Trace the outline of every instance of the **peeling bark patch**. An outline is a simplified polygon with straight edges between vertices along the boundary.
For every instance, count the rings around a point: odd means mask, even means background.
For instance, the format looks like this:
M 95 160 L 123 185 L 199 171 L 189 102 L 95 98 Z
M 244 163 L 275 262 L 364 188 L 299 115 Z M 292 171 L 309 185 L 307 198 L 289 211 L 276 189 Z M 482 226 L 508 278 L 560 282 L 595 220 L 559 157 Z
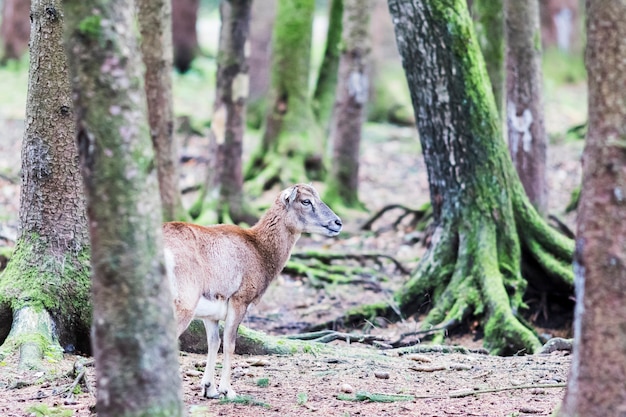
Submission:
M 52 172 L 51 168 L 52 158 L 50 154 L 50 147 L 41 137 L 34 137 L 28 151 L 28 155 L 27 157 L 32 163 L 32 172 L 37 179 L 44 179 L 50 176 Z
M 239 72 L 233 79 L 232 84 L 232 94 L 231 98 L 233 102 L 237 102 L 239 100 L 244 100 L 247 98 L 249 89 L 249 78 L 248 74 Z

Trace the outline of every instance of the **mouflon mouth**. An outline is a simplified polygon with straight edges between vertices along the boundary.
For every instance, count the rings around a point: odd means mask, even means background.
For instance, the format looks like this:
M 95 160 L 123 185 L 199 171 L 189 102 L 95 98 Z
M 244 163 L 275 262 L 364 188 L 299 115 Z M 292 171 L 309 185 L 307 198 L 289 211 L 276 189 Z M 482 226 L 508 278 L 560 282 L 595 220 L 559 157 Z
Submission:
M 334 228 L 328 226 L 324 226 L 327 230 L 327 235 L 330 237 L 337 236 L 340 232 L 342 227 Z

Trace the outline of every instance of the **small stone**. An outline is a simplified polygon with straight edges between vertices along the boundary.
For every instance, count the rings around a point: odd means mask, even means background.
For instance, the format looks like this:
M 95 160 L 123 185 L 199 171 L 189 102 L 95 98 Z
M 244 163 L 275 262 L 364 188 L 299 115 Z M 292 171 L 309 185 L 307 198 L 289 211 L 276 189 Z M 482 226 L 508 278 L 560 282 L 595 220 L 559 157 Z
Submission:
M 432 359 L 425 355 L 417 354 L 410 354 L 403 356 L 407 359 L 412 360 L 418 362 L 428 363 L 432 362 Z
M 271 365 L 270 364 L 270 362 L 268 360 L 264 359 L 253 359 L 248 361 L 248 364 L 251 366 L 263 367 Z
M 349 384 L 346 383 L 342 384 L 340 388 L 341 392 L 350 394 L 354 392 L 354 388 Z
M 202 372 L 195 370 L 187 370 L 185 373 L 186 376 L 194 377 L 201 376 L 202 374 Z
M 378 371 L 374 373 L 375 377 L 379 379 L 388 379 L 390 378 L 390 374 L 387 372 Z

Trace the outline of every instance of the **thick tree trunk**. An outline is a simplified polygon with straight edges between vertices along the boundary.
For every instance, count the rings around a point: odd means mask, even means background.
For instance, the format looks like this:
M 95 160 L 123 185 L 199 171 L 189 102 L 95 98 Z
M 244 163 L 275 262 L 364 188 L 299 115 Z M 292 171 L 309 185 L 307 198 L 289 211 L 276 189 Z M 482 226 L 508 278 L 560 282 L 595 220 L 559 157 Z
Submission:
M 504 108 L 505 86 L 504 56 L 505 50 L 505 29 L 503 4 L 505 0 L 474 0 L 471 7 L 475 20 L 475 24 L 478 41 L 482 51 L 499 115 L 503 121 L 502 109 Z
M 343 8 L 344 0 L 331 0 L 329 4 L 329 16 L 325 51 L 322 63 L 319 70 L 315 90 L 313 96 L 313 109 L 319 124 L 326 129 L 329 124 L 333 110 L 335 101 L 335 93 L 337 88 L 338 72 L 341 49 L 346 46 L 341 44 L 342 34 L 342 28 Z
M 73 93 L 77 116 L 77 140 L 86 191 L 92 249 L 94 316 L 92 332 L 97 384 L 97 411 L 99 416 L 182 416 L 183 412 L 173 303 L 162 260 L 161 229 L 161 215 L 154 153 L 150 141 L 140 51 L 134 30 L 134 3 L 130 0 L 97 1 L 73 0 L 64 2 L 67 19 L 66 42 L 72 75 Z
M 572 272 L 569 268 L 574 244 L 550 229 L 532 208 L 516 176 L 501 135 L 493 95 L 489 93 L 487 76 L 465 1 L 442 4 L 435 0 L 390 0 L 389 5 L 394 20 L 399 48 L 410 87 L 415 114 L 429 177 L 431 198 L 435 219 L 435 229 L 431 245 L 411 278 L 395 295 L 395 301 L 403 314 L 412 314 L 428 304 L 431 308 L 422 324 L 426 328 L 440 325 L 449 328 L 472 316 L 480 319 L 484 333 L 484 345 L 494 353 L 505 354 L 535 351 L 541 344 L 535 332 L 525 324 L 519 311 L 525 306 L 522 299 L 531 276 L 522 277 L 522 257 L 534 263 L 545 285 L 563 290 L 565 299 L 572 287 Z M 381 303 L 357 312 L 348 312 L 348 319 L 391 311 L 390 307 Z
M 331 124 L 330 135 L 333 151 L 332 160 L 325 198 L 337 205 L 349 207 L 361 207 L 358 196 L 359 152 L 361 137 L 361 130 L 364 119 L 364 114 L 369 92 L 369 75 L 367 69 L 370 45 L 369 36 L 369 16 L 371 9 L 370 0 L 343 0 L 344 6 L 344 14 L 341 59 L 340 57 L 337 92 Z
M 546 167 L 547 135 L 544 124 L 543 97 L 539 16 L 539 6 L 537 0 L 505 0 L 507 55 L 506 61 L 507 73 L 506 116 L 509 148 L 512 159 L 528 197 L 539 213 L 545 214 L 547 207 L 547 188 Z
M 28 0 L 4 0 L 2 6 L 2 18 L 0 26 L 0 37 L 2 41 L 3 48 L 2 57 L 0 61 L 3 65 L 8 60 L 19 60 L 24 54 L 28 48 L 30 32 L 29 15 L 32 3 Z
M 276 184 L 289 184 L 303 181 L 307 178 L 319 178 L 322 174 L 322 152 L 323 134 L 313 115 L 308 94 L 308 86 L 314 5 L 314 0 L 279 0 L 273 36 L 272 74 L 270 98 L 271 108 L 268 108 L 261 144 L 252 156 L 246 171 L 246 180 L 255 180 L 249 184 L 251 193 L 255 194 Z
M 196 26 L 200 1 L 198 0 L 172 0 L 172 26 L 174 65 L 176 69 L 182 73 L 186 72 L 190 69 L 191 64 L 199 49 Z
M 619 0 L 587 1 L 587 40 L 586 63 L 588 74 L 589 100 L 589 125 L 583 159 L 583 182 L 578 215 L 575 262 L 576 280 L 576 312 L 574 322 L 574 352 L 566 394 L 559 416 L 622 416 L 626 411 L 626 392 L 623 387 L 626 376 L 626 328 L 623 321 L 626 316 L 626 211 L 624 207 L 624 191 L 626 187 L 626 96 L 623 89 L 626 84 L 626 68 L 623 58 L 626 54 L 626 3 Z
M 31 354 L 20 362 L 33 367 L 41 366 L 41 354 L 48 349 L 48 342 L 70 348 L 74 346 L 84 352 L 89 352 L 89 330 L 91 315 L 89 296 L 89 255 L 87 223 L 75 142 L 75 127 L 66 57 L 62 42 L 64 24 L 60 1 L 33 0 L 31 18 L 30 61 L 25 133 L 22 148 L 22 180 L 20 198 L 20 230 L 16 248 L 4 272 L 0 277 L 0 305 L 8 306 L 12 312 L 14 326 L 3 347 L 4 355 L 28 341 L 43 341 L 36 350 L 26 348 Z M 55 324 L 41 327 L 22 325 L 40 320 L 45 323 L 51 317 Z M 39 319 L 24 319 L 37 314 Z
M 171 19 L 171 5 L 170 0 L 137 0 L 139 25 L 142 38 L 141 49 L 146 70 L 145 77 L 145 88 L 147 97 L 148 113 L 151 137 L 155 152 L 159 185 L 164 221 L 181 220 L 186 220 L 188 216 L 184 210 L 178 185 L 178 164 L 179 156 L 173 129 L 172 77 L 172 42 Z

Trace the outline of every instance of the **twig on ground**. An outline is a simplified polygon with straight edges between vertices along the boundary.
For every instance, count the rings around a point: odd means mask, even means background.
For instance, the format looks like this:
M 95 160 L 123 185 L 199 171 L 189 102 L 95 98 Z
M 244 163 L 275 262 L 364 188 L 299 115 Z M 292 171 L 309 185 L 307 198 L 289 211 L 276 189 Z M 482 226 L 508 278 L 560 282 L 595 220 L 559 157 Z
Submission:
M 420 209 L 411 209 L 407 207 L 400 204 L 392 204 L 384 207 L 380 210 L 367 221 L 361 228 L 363 230 L 372 230 L 373 223 L 377 221 L 380 218 L 387 212 L 395 209 L 399 209 L 404 211 L 404 213 L 398 216 L 398 217 L 393 224 L 393 228 L 397 228 L 400 223 L 408 216 L 414 216 L 410 223 L 411 227 L 415 227 L 420 220 L 427 214 L 428 210 Z

